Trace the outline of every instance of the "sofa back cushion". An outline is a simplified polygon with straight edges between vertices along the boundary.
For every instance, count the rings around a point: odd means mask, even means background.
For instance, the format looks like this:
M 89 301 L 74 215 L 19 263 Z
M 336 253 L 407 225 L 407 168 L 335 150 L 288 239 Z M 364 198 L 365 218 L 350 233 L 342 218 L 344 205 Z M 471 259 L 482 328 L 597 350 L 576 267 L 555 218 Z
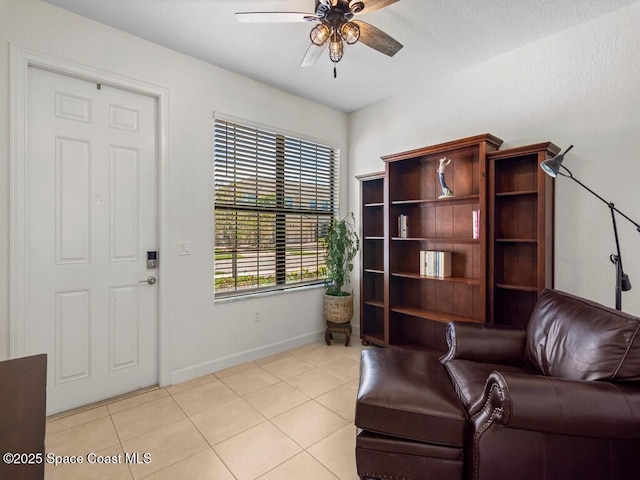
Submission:
M 553 290 L 545 290 L 537 302 L 527 327 L 527 341 L 525 351 L 525 362 L 531 368 L 545 375 L 578 380 L 640 381 L 640 319 L 604 306 L 566 293 Z

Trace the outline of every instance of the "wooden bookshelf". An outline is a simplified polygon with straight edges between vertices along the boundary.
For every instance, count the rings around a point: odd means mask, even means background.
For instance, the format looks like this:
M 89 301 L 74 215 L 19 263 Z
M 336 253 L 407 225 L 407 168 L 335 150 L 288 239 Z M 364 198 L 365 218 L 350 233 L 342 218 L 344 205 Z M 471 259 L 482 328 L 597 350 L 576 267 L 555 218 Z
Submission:
M 383 157 L 385 171 L 359 177 L 361 189 L 362 249 L 360 322 L 362 343 L 403 348 L 446 350 L 446 324 L 451 321 L 501 324 L 520 326 L 525 325 L 541 291 L 553 286 L 553 182 L 539 167 L 539 163 L 557 154 L 560 150 L 549 142 L 499 151 L 502 141 L 489 133 Z M 439 278 L 420 275 L 420 253 L 424 250 L 451 251 L 451 276 Z M 442 192 L 437 172 L 439 161 L 444 156 L 452 160 L 445 170 L 445 181 L 455 196 L 438 199 Z M 407 232 L 401 236 L 398 225 L 399 215 L 407 216 Z M 479 228 L 474 232 L 473 211 L 479 211 Z
M 486 217 L 486 155 L 500 147 L 502 139 L 486 134 L 383 157 L 386 166 L 387 192 L 387 225 L 389 236 L 385 243 L 388 253 L 387 329 L 389 333 L 388 345 L 429 348 L 443 351 L 447 348 L 444 331 L 448 321 L 484 322 L 486 318 L 486 229 L 481 227 L 477 239 L 473 234 L 473 210 L 480 211 L 481 223 Z M 421 276 L 419 269 L 420 250 L 451 251 L 451 277 L 439 278 Z M 452 162 L 445 168 L 445 179 L 454 196 L 446 198 L 438 198 L 442 193 L 438 175 L 439 159 L 449 157 Z M 408 233 L 405 239 L 398 232 L 397 219 L 400 214 L 407 216 Z
M 488 297 L 489 318 L 495 323 L 522 327 L 526 325 L 539 295 L 544 289 L 553 287 L 553 223 L 554 181 L 538 167 L 541 162 L 558 154 L 560 149 L 552 143 L 547 142 L 494 152 L 488 154 L 489 180 L 489 254 Z
M 384 258 L 385 254 L 384 207 L 384 186 L 385 176 L 383 171 L 375 173 L 356 177 L 360 182 L 361 250 L 360 315 L 360 335 L 363 343 L 368 344 L 386 345 L 388 338 L 385 320 L 385 275 Z

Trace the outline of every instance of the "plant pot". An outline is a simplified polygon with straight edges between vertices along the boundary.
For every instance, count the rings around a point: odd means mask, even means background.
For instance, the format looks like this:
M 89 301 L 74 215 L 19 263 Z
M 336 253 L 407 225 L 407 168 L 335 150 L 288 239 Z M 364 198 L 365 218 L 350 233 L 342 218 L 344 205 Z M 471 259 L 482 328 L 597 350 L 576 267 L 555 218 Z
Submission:
M 338 323 L 349 323 L 354 315 L 353 303 L 353 294 L 349 294 L 345 296 L 336 296 L 325 294 L 324 299 L 324 317 L 327 322 Z

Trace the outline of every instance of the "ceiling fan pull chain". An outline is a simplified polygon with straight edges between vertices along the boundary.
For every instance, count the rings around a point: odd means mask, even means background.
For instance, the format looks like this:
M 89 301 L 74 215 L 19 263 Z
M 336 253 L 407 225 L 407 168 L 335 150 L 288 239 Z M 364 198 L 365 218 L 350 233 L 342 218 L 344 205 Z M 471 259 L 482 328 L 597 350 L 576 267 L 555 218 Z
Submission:
M 334 78 L 337 78 L 337 75 L 336 64 L 334 64 L 333 75 Z

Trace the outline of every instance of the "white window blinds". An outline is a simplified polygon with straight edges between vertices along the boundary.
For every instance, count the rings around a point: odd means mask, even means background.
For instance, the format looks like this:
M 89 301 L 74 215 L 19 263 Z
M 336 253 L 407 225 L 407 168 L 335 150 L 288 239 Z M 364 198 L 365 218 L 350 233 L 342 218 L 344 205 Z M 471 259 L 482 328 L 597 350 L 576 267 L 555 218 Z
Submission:
M 214 125 L 215 246 L 215 298 L 243 295 L 261 290 L 280 289 L 322 281 L 326 276 L 324 239 L 328 224 L 337 213 L 338 201 L 338 172 L 339 150 L 315 142 L 215 118 Z

